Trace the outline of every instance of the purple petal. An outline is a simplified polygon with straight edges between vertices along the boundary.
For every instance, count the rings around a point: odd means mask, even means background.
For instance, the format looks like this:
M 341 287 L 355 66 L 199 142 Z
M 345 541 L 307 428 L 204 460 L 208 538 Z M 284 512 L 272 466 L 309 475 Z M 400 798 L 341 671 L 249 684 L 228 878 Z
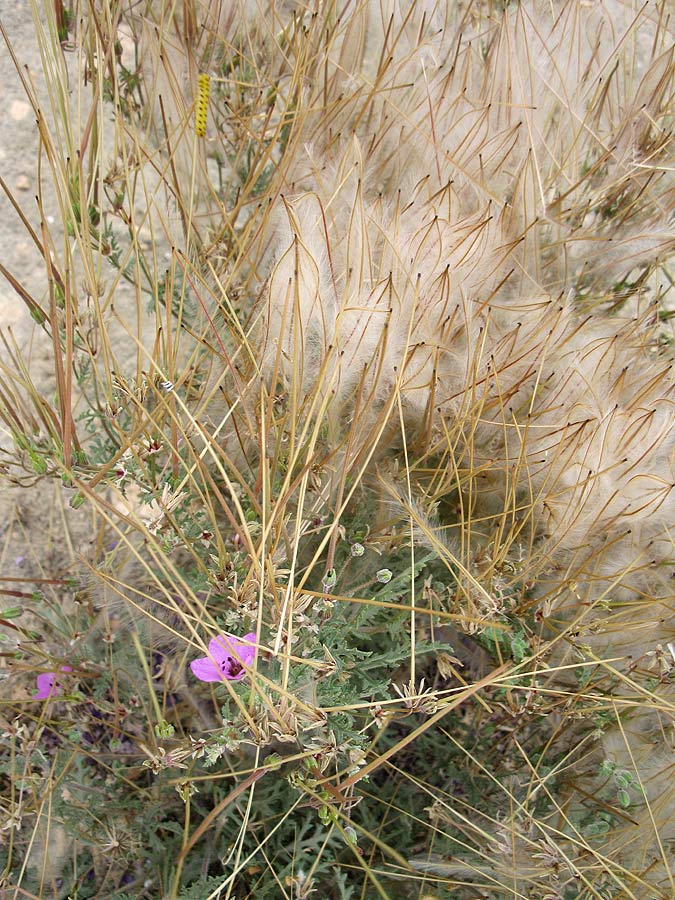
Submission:
M 245 674 L 240 658 L 240 652 L 241 648 L 236 637 L 228 634 L 220 634 L 211 640 L 209 644 L 209 652 L 214 659 L 219 675 L 219 680 L 241 680 Z
M 48 699 L 59 689 L 56 680 L 56 672 L 49 672 L 37 675 L 36 682 L 38 690 L 33 696 L 33 699 Z
M 222 681 L 222 674 L 219 668 L 212 660 L 207 657 L 203 657 L 192 661 L 190 664 L 191 671 L 199 680 L 207 682 Z
M 227 634 L 221 634 L 211 641 L 209 648 L 213 655 L 214 649 L 219 656 L 217 661 L 223 673 L 224 678 L 228 680 L 240 680 L 246 674 L 242 666 L 250 667 L 253 663 L 255 658 L 257 647 L 255 643 L 257 638 L 256 633 L 249 633 L 242 638 Z
M 209 647 L 209 656 L 197 659 L 190 664 L 191 670 L 196 677 L 203 681 L 240 680 L 246 675 L 246 667 L 250 667 L 254 663 L 257 647 L 255 643 L 257 635 L 252 632 L 241 638 L 223 633 L 210 640 Z
M 253 632 L 243 636 L 238 643 L 237 651 L 237 655 L 243 664 L 247 666 L 252 666 L 255 659 L 257 648 L 257 634 Z
M 47 672 L 37 676 L 36 680 L 38 691 L 33 695 L 33 699 L 47 699 L 60 693 L 63 687 L 57 679 L 57 672 Z M 65 665 L 60 667 L 60 671 L 65 672 L 73 672 L 72 667 Z
M 236 650 L 231 636 L 225 634 L 221 634 L 210 640 L 209 645 L 209 653 L 217 665 L 219 666 L 225 661 L 228 656 L 236 655 Z
M 223 663 L 233 660 L 250 667 L 255 657 L 257 647 L 255 643 L 257 637 L 256 633 L 250 633 L 241 638 L 227 634 L 220 634 L 209 643 L 209 650 L 216 662 L 223 668 Z

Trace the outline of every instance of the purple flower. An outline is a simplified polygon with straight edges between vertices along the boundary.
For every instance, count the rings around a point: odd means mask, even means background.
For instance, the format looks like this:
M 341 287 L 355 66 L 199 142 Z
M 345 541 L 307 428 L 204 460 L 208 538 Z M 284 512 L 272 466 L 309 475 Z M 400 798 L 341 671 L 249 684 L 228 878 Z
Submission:
M 62 690 L 62 686 L 57 680 L 57 672 L 48 672 L 38 675 L 36 679 L 38 691 L 32 697 L 36 700 L 46 700 L 57 694 Z M 61 672 L 71 672 L 72 668 L 69 666 L 61 666 Z
M 215 682 L 225 680 L 241 680 L 246 673 L 246 668 L 252 666 L 256 652 L 256 633 L 249 633 L 240 638 L 232 635 L 222 634 L 212 639 L 209 644 L 209 655 L 195 660 L 190 663 L 190 667 L 194 675 L 200 680 L 207 682 Z

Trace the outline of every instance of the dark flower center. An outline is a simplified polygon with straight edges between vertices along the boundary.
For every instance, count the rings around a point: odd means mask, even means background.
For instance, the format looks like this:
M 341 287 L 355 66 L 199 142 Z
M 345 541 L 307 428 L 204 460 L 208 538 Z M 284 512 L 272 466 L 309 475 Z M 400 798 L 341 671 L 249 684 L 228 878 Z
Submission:
M 243 669 L 243 667 L 239 660 L 228 655 L 225 660 L 222 661 L 221 665 L 221 669 L 228 677 L 233 678 L 240 674 Z

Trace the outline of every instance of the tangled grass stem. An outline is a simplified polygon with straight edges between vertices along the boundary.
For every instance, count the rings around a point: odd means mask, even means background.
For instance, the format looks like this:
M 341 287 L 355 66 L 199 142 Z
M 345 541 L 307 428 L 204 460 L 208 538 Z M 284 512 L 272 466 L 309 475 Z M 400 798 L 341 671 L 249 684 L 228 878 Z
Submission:
M 87 9 L 31 0 L 36 46 L 15 38 L 11 16 L 2 27 L 10 89 L 24 97 L 37 122 L 22 132 L 38 198 L 35 216 L 8 174 L 0 185 L 40 272 L 24 273 L 7 249 L 0 253 L 0 273 L 32 326 L 0 327 L 0 475 L 12 498 L 3 535 L 3 693 L 0 774 L 10 785 L 0 818 L 1 889 L 9 896 L 144 898 L 414 898 L 670 898 L 673 894 L 673 519 L 675 465 L 672 333 L 674 38 L 670 2 L 552 0 L 320 4 L 312 10 L 293 2 L 99 4 Z

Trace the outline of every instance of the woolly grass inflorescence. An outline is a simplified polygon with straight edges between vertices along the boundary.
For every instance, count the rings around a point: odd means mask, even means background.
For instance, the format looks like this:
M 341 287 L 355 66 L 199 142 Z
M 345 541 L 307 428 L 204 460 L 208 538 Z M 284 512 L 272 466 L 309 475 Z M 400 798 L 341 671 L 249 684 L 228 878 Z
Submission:
M 62 222 L 36 229 L 12 199 L 45 262 L 44 293 L 35 296 L 4 266 L 47 348 L 56 382 L 39 383 L 21 349 L 7 337 L 0 379 L 0 411 L 6 437 L 4 477 L 19 489 L 55 490 L 69 528 L 86 511 L 86 538 L 46 570 L 28 566 L 35 593 L 7 584 L 23 605 L 4 614 L 12 692 L 5 692 L 3 888 L 10 896 L 141 898 L 495 898 L 665 898 L 673 896 L 673 587 L 674 381 L 669 325 L 674 194 L 672 129 L 675 83 L 670 3 L 492 2 L 241 3 L 211 7 L 155 1 L 143 5 L 34 9 L 46 89 L 25 78 Z

